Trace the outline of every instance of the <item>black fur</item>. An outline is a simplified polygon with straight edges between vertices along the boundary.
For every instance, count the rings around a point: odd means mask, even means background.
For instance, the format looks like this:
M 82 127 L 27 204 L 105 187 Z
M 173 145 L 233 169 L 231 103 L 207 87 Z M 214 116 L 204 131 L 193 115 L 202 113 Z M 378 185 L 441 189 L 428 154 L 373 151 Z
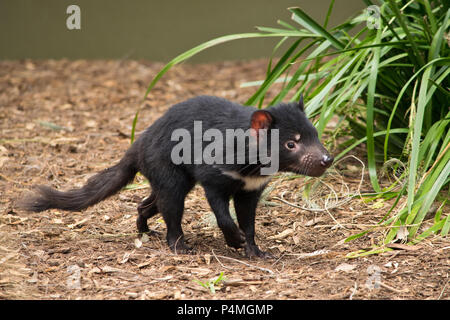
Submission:
M 303 111 L 303 101 L 296 103 L 283 103 L 264 110 L 258 110 L 252 107 L 245 107 L 221 98 L 206 96 L 200 96 L 175 105 L 149 127 L 130 148 L 118 164 L 99 173 L 88 180 L 85 186 L 65 192 L 58 191 L 45 186 L 38 186 L 36 195 L 24 200 L 21 206 L 27 210 L 37 212 L 53 208 L 75 211 L 84 209 L 114 194 L 134 178 L 135 174 L 139 171 L 150 181 L 152 193 L 138 207 L 137 229 L 139 233 L 149 232 L 147 220 L 158 213 L 162 214 L 167 227 L 167 240 L 170 248 L 176 252 L 186 252 L 191 249 L 185 244 L 181 223 L 186 195 L 198 182 L 203 186 L 208 201 L 214 213 L 228 245 L 235 248 L 244 248 L 247 256 L 265 257 L 269 255 L 259 249 L 254 240 L 254 228 L 256 207 L 261 194 L 268 181 L 261 177 L 259 170 L 262 166 L 259 162 L 255 164 L 183 164 L 175 165 L 171 160 L 171 151 L 178 141 L 171 141 L 172 132 L 178 128 L 188 129 L 192 136 L 194 121 L 202 121 L 203 131 L 213 127 L 224 133 L 226 129 L 241 129 L 246 130 L 251 128 L 279 129 L 279 155 L 280 171 L 289 171 L 312 176 L 319 176 L 330 166 L 333 159 L 319 142 L 316 129 L 307 119 Z M 229 198 L 233 198 L 239 227 L 233 221 L 229 212 Z M 203 147 L 209 143 L 203 141 Z
M 30 211 L 39 212 L 49 209 L 54 208 L 71 211 L 79 211 L 84 209 L 103 200 L 119 191 L 124 185 L 133 180 L 137 172 L 136 161 L 137 152 L 135 151 L 136 147 L 132 146 L 118 164 L 112 167 L 108 168 L 97 174 L 91 177 L 83 187 L 79 189 L 73 189 L 66 192 L 58 191 L 47 186 L 36 186 L 37 194 L 24 200 L 21 204 L 23 208 Z

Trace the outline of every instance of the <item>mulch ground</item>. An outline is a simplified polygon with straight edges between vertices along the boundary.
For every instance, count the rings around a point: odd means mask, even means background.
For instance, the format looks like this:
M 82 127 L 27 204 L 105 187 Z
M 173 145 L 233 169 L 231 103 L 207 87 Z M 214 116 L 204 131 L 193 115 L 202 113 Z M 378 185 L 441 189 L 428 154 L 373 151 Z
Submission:
M 52 210 L 40 213 L 27 213 L 16 208 L 17 201 L 36 184 L 45 184 L 62 189 L 81 186 L 89 176 L 117 162 L 129 146 L 132 120 L 148 84 L 163 64 L 141 61 L 2 61 L 0 65 L 0 298 L 7 299 L 450 299 L 450 240 L 432 236 L 414 247 L 407 248 L 400 245 L 396 250 L 352 259 L 346 257 L 350 253 L 369 248 L 381 242 L 388 229 L 379 229 L 353 241 L 343 242 L 347 237 L 365 230 L 379 222 L 390 206 L 390 201 L 366 202 L 362 197 L 342 198 L 342 194 L 362 192 L 370 189 L 367 176 L 360 185 L 361 164 L 353 158 L 341 162 L 327 175 L 309 200 L 302 196 L 306 179 L 283 176 L 271 182 L 269 191 L 258 209 L 256 225 L 257 242 L 263 250 L 269 250 L 277 258 L 265 260 L 245 258 L 242 252 L 227 247 L 200 187 L 196 187 L 187 197 L 183 225 L 187 241 L 196 251 L 191 255 L 175 255 L 165 246 L 165 224 L 159 216 L 149 220 L 150 229 L 161 231 L 161 235 L 137 241 L 135 222 L 137 204 L 150 193 L 141 176 L 136 178 L 137 187 L 126 190 L 82 212 L 67 212 Z M 179 66 L 170 71 L 153 90 L 141 108 L 138 124 L 138 133 L 142 131 L 175 103 L 200 94 L 215 95 L 243 103 L 251 96 L 255 88 L 240 88 L 240 83 L 263 79 L 267 61 L 251 61 Z M 360 148 L 353 154 L 364 160 L 364 149 Z M 211 283 L 222 273 L 223 278 L 211 287 Z M 339 197 L 333 206 L 334 195 Z

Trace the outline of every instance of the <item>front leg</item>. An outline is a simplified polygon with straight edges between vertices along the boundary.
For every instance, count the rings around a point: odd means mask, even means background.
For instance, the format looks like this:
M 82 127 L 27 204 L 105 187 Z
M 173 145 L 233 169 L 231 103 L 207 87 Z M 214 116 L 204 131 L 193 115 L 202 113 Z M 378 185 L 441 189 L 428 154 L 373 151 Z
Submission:
M 245 238 L 242 233 L 236 225 L 231 217 L 229 210 L 229 194 L 218 189 L 213 187 L 204 186 L 206 196 L 209 203 L 214 213 L 219 227 L 222 231 L 224 235 L 227 245 L 234 248 L 242 248 L 245 243 Z
M 244 231 L 246 243 L 245 248 L 246 255 L 250 258 L 254 257 L 269 258 L 274 257 L 269 253 L 261 251 L 256 244 L 254 239 L 255 233 L 255 220 L 256 208 L 260 197 L 263 190 L 259 190 L 248 192 L 242 190 L 234 195 L 234 204 L 238 221 L 240 228 Z

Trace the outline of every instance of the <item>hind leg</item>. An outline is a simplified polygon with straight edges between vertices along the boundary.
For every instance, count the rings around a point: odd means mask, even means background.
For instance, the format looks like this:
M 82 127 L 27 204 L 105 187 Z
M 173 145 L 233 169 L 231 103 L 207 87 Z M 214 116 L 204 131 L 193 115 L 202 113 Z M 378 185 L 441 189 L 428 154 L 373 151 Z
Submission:
M 138 217 L 136 221 L 137 227 L 139 233 L 149 233 L 150 231 L 147 224 L 147 220 L 155 215 L 159 212 L 156 203 L 157 196 L 155 192 L 153 190 L 149 197 L 143 200 L 139 205 L 137 209 L 138 211 Z
M 160 170 L 151 177 L 153 191 L 156 199 L 156 208 L 144 210 L 147 215 L 151 214 L 155 211 L 161 212 L 163 218 L 167 228 L 167 232 L 166 239 L 170 249 L 176 253 L 188 253 L 191 249 L 184 243 L 184 236 L 181 225 L 184 208 L 184 201 L 186 196 L 193 187 L 196 182 L 183 171 L 175 167 L 171 167 L 164 171 Z M 151 204 L 151 198 L 144 202 Z M 139 221 L 145 220 L 144 216 Z
M 171 194 L 167 193 L 168 194 L 160 194 L 160 197 L 158 197 L 158 205 L 161 209 L 161 212 L 167 228 L 167 232 L 166 239 L 169 246 L 172 251 L 176 253 L 186 253 L 192 249 L 185 244 L 184 237 L 181 225 L 181 222 L 184 209 L 184 197 L 178 197 L 175 199 Z

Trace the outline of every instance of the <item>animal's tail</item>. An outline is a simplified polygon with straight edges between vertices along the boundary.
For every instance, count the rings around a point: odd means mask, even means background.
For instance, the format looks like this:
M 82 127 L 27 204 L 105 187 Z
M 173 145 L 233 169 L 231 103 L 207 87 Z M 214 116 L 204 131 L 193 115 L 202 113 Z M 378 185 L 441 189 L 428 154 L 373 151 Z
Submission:
M 19 207 L 28 211 L 40 212 L 49 209 L 53 208 L 72 211 L 79 211 L 97 203 L 116 193 L 134 178 L 138 170 L 137 161 L 137 147 L 135 142 L 126 153 L 119 163 L 91 177 L 83 187 L 79 189 L 73 189 L 66 192 L 59 191 L 47 186 L 38 186 L 35 194 L 23 200 L 19 205 Z

